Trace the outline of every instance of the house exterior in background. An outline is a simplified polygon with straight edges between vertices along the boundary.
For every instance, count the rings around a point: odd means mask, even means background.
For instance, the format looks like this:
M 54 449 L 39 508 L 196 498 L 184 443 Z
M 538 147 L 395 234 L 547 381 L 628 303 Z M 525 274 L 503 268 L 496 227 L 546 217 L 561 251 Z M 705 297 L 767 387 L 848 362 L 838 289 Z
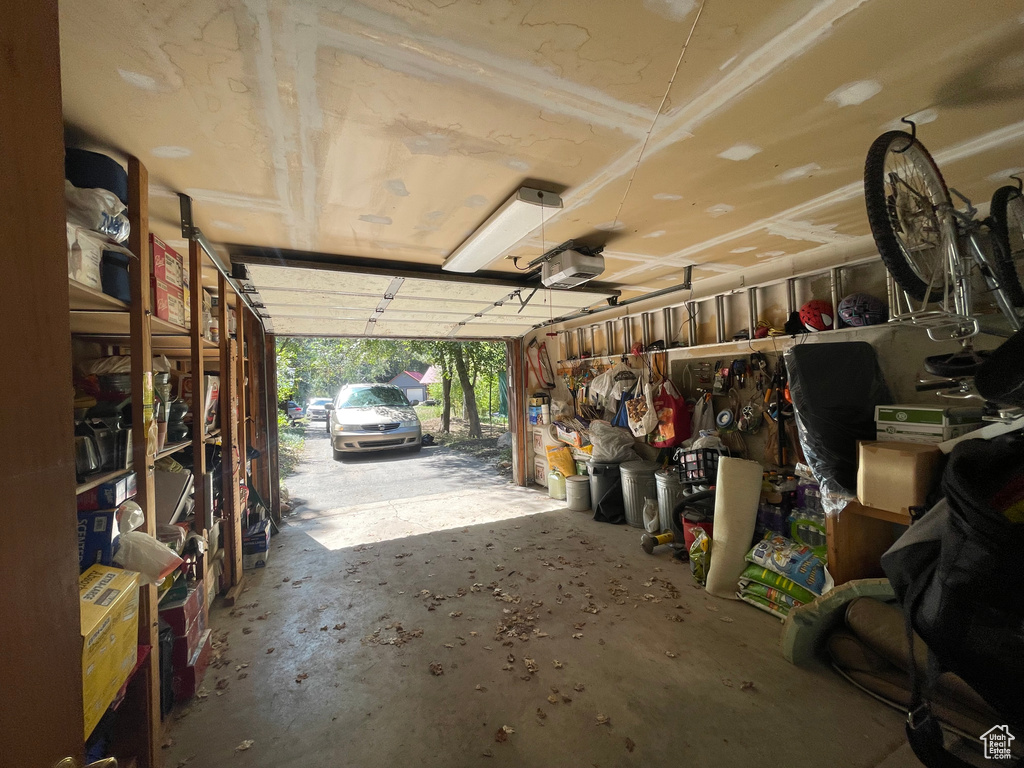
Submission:
M 403 390 L 407 399 L 413 404 L 424 401 L 427 397 L 427 386 L 421 382 L 423 374 L 416 372 L 404 371 L 388 382 L 389 383 Z

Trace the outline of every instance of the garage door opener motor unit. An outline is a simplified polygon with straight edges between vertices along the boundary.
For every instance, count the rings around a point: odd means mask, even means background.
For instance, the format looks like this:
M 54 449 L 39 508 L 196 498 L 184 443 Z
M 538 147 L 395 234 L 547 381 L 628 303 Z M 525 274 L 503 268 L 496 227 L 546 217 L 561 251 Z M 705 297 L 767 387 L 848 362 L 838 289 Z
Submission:
M 600 255 L 604 247 L 592 248 L 569 240 L 546 253 L 543 257 L 541 276 L 543 285 L 549 288 L 564 289 L 575 287 L 599 276 L 604 270 L 604 258 Z

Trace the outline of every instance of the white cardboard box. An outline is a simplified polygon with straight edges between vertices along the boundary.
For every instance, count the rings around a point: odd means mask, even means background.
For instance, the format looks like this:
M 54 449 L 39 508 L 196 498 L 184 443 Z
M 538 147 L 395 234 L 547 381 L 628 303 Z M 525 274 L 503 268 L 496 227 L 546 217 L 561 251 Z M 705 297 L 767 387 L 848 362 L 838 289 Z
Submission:
M 876 406 L 875 412 L 877 436 L 877 441 L 884 442 L 926 443 L 935 444 L 960 436 L 984 426 L 982 419 L 982 409 L 970 407 L 951 407 L 939 405 L 908 404 L 904 405 Z

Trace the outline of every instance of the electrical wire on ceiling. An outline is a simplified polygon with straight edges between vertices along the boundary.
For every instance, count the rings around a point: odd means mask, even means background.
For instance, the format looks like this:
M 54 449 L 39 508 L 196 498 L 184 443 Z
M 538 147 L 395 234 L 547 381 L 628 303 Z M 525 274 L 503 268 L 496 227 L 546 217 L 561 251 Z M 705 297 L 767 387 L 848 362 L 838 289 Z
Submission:
M 665 107 L 675 80 L 707 0 L 702 0 L 690 30 L 683 45 L 672 75 L 669 81 L 658 109 L 646 134 L 635 165 L 631 173 L 625 190 L 612 223 L 612 232 L 616 229 L 623 206 L 631 189 L 636 173 L 639 168 L 650 139 L 657 121 Z

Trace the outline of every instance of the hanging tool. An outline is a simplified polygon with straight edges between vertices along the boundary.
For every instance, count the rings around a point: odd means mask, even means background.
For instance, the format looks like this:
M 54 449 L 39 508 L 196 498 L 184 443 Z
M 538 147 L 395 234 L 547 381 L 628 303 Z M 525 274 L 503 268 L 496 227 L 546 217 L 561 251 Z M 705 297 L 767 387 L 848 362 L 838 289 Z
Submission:
M 731 370 L 734 385 L 739 389 L 745 388 L 748 369 L 747 361 L 740 359 L 732 361 Z

